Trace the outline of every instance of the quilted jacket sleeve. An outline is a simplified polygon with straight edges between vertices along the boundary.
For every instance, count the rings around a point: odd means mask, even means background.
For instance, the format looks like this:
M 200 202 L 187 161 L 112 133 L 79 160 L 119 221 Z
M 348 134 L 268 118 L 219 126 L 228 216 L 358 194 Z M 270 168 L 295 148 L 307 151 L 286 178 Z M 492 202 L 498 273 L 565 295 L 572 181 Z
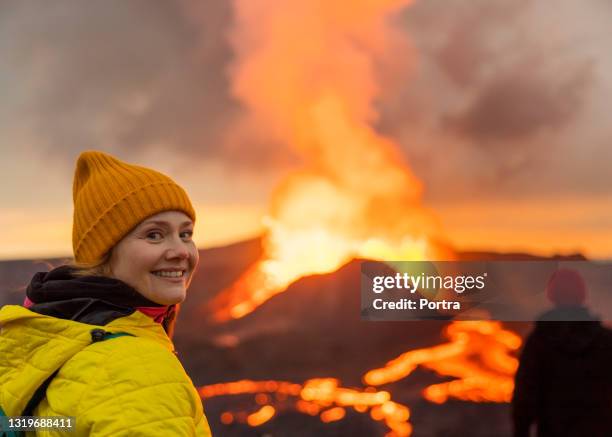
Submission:
M 149 436 L 160 435 L 209 437 L 211 433 L 203 412 L 202 403 L 192 383 L 174 354 L 146 340 L 131 337 L 108 343 L 105 347 L 114 347 L 113 353 L 105 354 L 105 358 L 95 371 L 97 377 L 80 404 L 77 416 L 77 427 L 93 437 Z

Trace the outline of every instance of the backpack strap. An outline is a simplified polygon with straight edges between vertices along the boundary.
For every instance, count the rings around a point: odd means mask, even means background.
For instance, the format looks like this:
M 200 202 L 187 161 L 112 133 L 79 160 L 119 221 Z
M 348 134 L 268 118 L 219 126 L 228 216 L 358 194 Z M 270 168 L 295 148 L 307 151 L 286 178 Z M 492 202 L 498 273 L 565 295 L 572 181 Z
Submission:
M 61 368 L 61 366 L 51 374 L 37 389 L 27 404 L 21 416 L 32 416 L 33 411 L 46 395 L 46 392 L 48 387 Z M 99 328 L 95 328 L 90 331 L 92 340 L 91 344 L 98 342 L 120 337 L 125 336 L 133 336 L 135 335 L 123 332 L 112 333 Z M 14 433 L 16 432 L 3 431 L 0 435 L 0 437 L 18 437 L 24 434 Z M 0 406 L 0 415 L 4 416 L 5 415 Z
M 7 430 L 4 430 L 2 426 L 0 426 L 0 437 L 19 437 L 23 436 L 23 432 L 19 431 L 19 432 Z M 7 417 L 3 409 L 0 406 L 0 420 L 2 420 L 2 422 L 5 422 L 5 418 Z
M 34 409 L 42 400 L 45 397 L 47 388 L 53 379 L 57 374 L 59 372 L 59 368 L 49 376 L 37 389 L 29 401 L 21 415 L 24 416 L 31 416 Z

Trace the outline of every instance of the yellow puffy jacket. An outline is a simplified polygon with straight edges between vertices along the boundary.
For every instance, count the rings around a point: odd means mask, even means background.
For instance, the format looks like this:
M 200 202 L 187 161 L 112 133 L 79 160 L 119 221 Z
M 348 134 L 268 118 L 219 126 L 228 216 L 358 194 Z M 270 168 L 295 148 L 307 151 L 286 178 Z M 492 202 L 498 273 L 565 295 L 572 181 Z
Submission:
M 103 327 L 38 314 L 20 306 L 8 305 L 0 309 L 0 406 L 5 416 L 20 416 L 40 385 L 59 368 L 46 391 L 46 395 L 34 410 L 34 416 L 75 416 L 75 432 L 69 434 L 74 437 L 89 436 L 211 436 L 210 430 L 203 412 L 201 400 L 191 381 L 173 352 L 173 345 L 161 326 L 138 311 L 126 317 L 117 318 Z M 91 330 L 97 328 L 109 332 L 130 334 L 92 343 Z M 67 436 L 60 430 L 37 430 L 37 436 Z

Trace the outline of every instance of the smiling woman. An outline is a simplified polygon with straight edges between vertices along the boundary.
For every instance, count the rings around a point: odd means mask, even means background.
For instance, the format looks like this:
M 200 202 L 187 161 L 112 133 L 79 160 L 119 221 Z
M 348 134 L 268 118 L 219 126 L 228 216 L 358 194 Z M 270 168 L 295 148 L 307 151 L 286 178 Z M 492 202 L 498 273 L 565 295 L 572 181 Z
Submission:
M 154 170 L 129 164 L 101 152 L 91 151 L 82 153 L 77 162 L 73 188 L 74 208 L 72 239 L 74 262 L 34 276 L 28 288 L 24 306 L 4 306 L 0 314 L 0 416 L 63 416 L 75 418 L 75 436 L 144 435 L 211 436 L 199 395 L 176 357 L 171 339 L 177 305 L 184 300 L 198 262 L 198 251 L 192 239 L 195 213 L 186 192 L 170 178 Z

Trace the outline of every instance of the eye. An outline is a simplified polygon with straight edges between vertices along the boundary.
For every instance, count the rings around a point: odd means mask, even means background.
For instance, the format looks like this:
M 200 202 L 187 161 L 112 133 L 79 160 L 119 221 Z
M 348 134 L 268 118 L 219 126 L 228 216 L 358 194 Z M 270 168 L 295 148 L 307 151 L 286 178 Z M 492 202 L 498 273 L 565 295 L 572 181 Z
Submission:
M 162 233 L 159 231 L 151 231 L 146 234 L 146 238 L 150 240 L 156 241 L 160 241 L 163 237 Z
M 181 238 L 185 240 L 191 240 L 191 239 L 193 235 L 193 231 L 191 230 L 187 231 L 184 231 L 180 233 Z

